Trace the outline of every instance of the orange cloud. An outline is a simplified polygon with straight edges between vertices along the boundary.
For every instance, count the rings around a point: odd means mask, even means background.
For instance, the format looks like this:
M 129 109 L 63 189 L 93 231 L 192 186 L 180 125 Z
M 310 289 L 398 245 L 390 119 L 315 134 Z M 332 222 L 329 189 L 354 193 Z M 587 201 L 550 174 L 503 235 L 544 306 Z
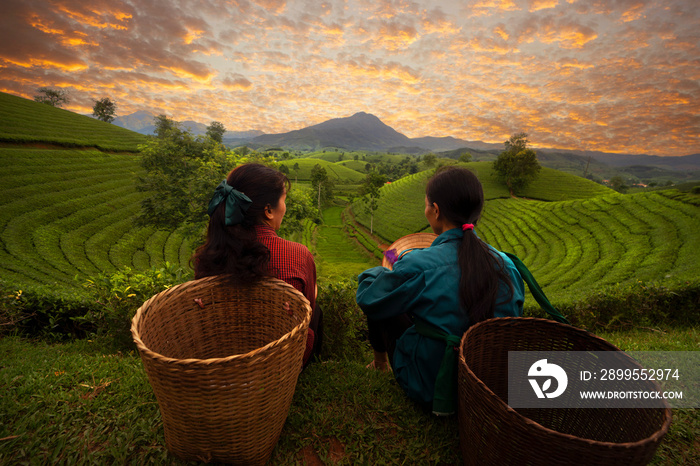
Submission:
M 494 14 L 494 10 L 498 12 L 503 12 L 516 11 L 521 9 L 511 0 L 476 0 L 473 4 L 469 5 L 469 9 L 472 14 L 476 16 L 482 16 Z
M 528 0 L 529 6 L 528 11 L 534 12 L 545 9 L 555 8 L 559 4 L 558 0 Z
M 589 27 L 576 24 L 559 25 L 551 24 L 541 25 L 541 29 L 538 31 L 537 36 L 540 41 L 547 44 L 558 42 L 561 47 L 567 49 L 580 49 L 588 43 L 594 40 L 598 37 L 597 33 Z

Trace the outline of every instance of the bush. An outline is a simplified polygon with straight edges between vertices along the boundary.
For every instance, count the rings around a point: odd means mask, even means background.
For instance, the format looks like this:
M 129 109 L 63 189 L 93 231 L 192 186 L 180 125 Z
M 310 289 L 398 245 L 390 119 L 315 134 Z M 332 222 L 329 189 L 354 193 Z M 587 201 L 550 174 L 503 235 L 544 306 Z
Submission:
M 362 362 L 367 360 L 370 350 L 366 320 L 363 313 L 356 303 L 355 296 L 357 285 L 355 281 L 348 279 L 343 279 L 327 283 L 319 283 L 318 298 L 318 303 L 323 312 L 323 336 L 322 359 L 344 360 Z
M 133 341 L 130 331 L 132 319 L 139 307 L 148 299 L 154 295 L 190 278 L 189 273 L 179 266 L 166 262 L 163 267 L 153 267 L 149 270 L 141 272 L 134 271 L 129 268 L 125 268 L 115 273 L 102 273 L 91 279 L 85 281 L 84 286 L 98 305 L 91 309 L 84 315 L 73 319 L 95 329 L 94 337 L 104 339 L 106 344 L 113 346 L 116 350 L 133 349 Z
M 80 338 L 86 336 L 88 329 L 73 319 L 86 314 L 95 306 L 84 294 L 65 290 L 61 291 L 48 286 L 22 286 L 2 281 L 0 285 L 0 335 L 15 334 L 25 336 L 36 336 L 52 341 L 58 341 L 73 338 Z
M 654 283 L 639 281 L 631 284 L 622 284 L 605 288 L 596 292 L 585 299 L 571 303 L 555 304 L 557 308 L 573 325 L 591 330 L 610 330 L 627 329 L 635 327 L 651 327 L 663 325 L 692 326 L 700 324 L 700 316 L 697 311 L 700 307 L 700 281 L 686 281 L 667 286 Z M 528 309 L 528 314 L 544 314 L 542 310 Z

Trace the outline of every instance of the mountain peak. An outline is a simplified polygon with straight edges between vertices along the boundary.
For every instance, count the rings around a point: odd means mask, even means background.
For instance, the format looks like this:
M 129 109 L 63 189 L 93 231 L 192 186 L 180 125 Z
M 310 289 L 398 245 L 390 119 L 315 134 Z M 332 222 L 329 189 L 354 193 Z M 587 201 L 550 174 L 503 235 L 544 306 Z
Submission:
M 331 119 L 316 125 L 282 134 L 270 135 L 264 135 L 254 139 L 255 143 L 267 145 L 280 145 L 284 142 L 293 147 L 309 149 L 317 149 L 325 147 L 335 147 L 353 150 L 357 149 L 370 150 L 382 150 L 388 147 L 404 146 L 408 143 L 409 138 L 385 124 L 376 116 L 363 112 L 359 112 L 349 117 Z

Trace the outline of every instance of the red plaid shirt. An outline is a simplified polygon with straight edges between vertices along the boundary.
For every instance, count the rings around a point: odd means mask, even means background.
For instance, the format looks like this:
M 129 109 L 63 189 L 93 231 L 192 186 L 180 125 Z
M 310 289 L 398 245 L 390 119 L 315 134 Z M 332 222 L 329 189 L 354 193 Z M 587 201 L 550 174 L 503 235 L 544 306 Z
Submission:
M 301 244 L 284 239 L 278 236 L 273 228 L 267 225 L 255 225 L 257 239 L 269 249 L 271 256 L 269 266 L 277 277 L 293 286 L 303 294 L 309 300 L 312 311 L 315 307 L 316 291 L 316 271 L 314 259 L 308 248 Z

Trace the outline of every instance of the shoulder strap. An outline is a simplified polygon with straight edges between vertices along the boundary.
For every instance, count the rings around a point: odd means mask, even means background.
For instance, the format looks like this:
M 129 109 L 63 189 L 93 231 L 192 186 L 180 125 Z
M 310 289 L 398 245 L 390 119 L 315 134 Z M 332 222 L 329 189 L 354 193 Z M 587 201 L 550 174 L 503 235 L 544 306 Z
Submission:
M 570 323 L 559 311 L 554 308 L 536 281 L 532 274 L 522 261 L 516 256 L 510 253 L 504 252 L 505 255 L 510 258 L 519 272 L 523 279 L 527 284 L 533 296 L 540 306 L 556 321 L 570 325 Z
M 434 386 L 434 392 L 432 408 L 434 414 L 439 415 L 448 415 L 456 412 L 457 382 L 457 351 L 461 340 L 460 336 L 453 335 L 449 334 L 435 325 L 420 318 L 416 317 L 414 321 L 415 328 L 418 333 L 424 336 L 435 339 L 445 341 L 446 346 Z

